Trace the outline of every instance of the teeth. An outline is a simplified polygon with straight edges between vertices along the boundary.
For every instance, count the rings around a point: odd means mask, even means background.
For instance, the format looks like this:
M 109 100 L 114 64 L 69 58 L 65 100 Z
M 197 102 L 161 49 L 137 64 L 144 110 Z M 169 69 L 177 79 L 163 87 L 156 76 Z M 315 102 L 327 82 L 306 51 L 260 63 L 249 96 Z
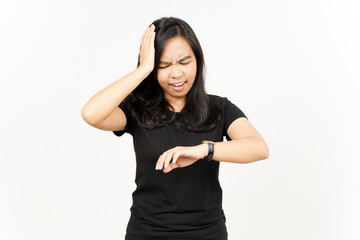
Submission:
M 180 86 L 184 84 L 184 82 L 177 84 L 171 84 L 174 86 Z

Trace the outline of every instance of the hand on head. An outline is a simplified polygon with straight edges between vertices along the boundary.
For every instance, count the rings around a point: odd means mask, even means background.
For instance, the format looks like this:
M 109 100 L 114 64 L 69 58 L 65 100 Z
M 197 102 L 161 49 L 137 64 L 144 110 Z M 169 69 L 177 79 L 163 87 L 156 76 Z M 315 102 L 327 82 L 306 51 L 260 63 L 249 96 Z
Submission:
M 139 67 L 145 68 L 146 69 L 151 72 L 154 69 L 155 53 L 154 41 L 155 37 L 155 27 L 152 23 L 152 25 L 146 29 L 143 35 L 141 43 L 140 52 L 140 63 Z

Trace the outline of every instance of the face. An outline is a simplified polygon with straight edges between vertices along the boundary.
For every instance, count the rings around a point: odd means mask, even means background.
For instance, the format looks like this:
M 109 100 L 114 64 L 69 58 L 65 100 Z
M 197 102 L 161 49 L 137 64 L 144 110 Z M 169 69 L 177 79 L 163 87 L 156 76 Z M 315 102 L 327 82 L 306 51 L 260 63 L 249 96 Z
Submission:
M 186 96 L 189 91 L 193 85 L 196 74 L 197 68 L 196 59 L 194 54 L 190 46 L 186 40 L 183 37 L 178 36 L 168 39 L 161 55 L 157 72 L 157 77 L 158 81 L 164 92 L 164 98 L 168 100 L 168 102 L 173 102 L 182 101 L 186 100 Z

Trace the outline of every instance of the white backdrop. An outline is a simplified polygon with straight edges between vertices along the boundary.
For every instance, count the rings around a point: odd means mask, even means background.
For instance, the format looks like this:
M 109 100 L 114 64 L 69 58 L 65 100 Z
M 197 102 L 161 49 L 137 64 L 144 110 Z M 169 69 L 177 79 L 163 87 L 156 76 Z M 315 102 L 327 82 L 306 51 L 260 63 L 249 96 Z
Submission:
M 119 138 L 112 133 L 91 127 L 81 117 L 81 109 L 91 96 L 126 74 L 135 69 L 141 37 L 145 29 L 153 20 L 165 16 L 179 17 L 187 21 L 194 30 L 203 48 L 206 65 L 206 86 L 209 93 L 225 96 L 242 109 L 270 147 L 270 158 L 248 164 L 220 163 L 220 180 L 223 190 L 223 205 L 230 240 L 290 240 L 340 240 L 360 239 L 360 190 L 359 123 L 359 70 L 360 56 L 359 3 L 355 0 L 303 0 L 195 1 L 92 1 L 68 0 L 56 1 L 1 1 L 0 6 L 0 107 L 1 111 L 0 126 L 0 240 L 124 239 L 132 201 L 131 194 L 135 189 L 135 161 L 131 135 L 126 134 Z

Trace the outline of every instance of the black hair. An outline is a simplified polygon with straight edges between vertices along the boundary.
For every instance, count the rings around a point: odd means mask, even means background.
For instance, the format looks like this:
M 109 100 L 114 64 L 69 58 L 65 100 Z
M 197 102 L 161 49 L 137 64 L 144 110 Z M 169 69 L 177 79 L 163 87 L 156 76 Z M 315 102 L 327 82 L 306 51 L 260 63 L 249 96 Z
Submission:
M 153 129 L 175 121 L 177 129 L 197 132 L 208 131 L 214 128 L 220 116 L 220 110 L 211 100 L 205 89 L 204 82 L 204 76 L 205 64 L 202 49 L 198 40 L 192 28 L 183 20 L 173 17 L 164 17 L 153 21 L 156 33 L 154 42 L 155 52 L 155 61 L 153 71 L 123 100 L 130 105 L 132 118 L 135 119 L 140 126 L 147 129 Z M 158 68 L 160 58 L 166 43 L 169 39 L 177 36 L 181 36 L 188 42 L 195 56 L 197 64 L 197 70 L 193 85 L 187 94 L 185 106 L 179 114 L 169 110 L 173 108 L 164 97 L 163 90 L 159 84 L 156 75 Z M 137 67 L 140 65 L 140 51 L 139 54 Z

